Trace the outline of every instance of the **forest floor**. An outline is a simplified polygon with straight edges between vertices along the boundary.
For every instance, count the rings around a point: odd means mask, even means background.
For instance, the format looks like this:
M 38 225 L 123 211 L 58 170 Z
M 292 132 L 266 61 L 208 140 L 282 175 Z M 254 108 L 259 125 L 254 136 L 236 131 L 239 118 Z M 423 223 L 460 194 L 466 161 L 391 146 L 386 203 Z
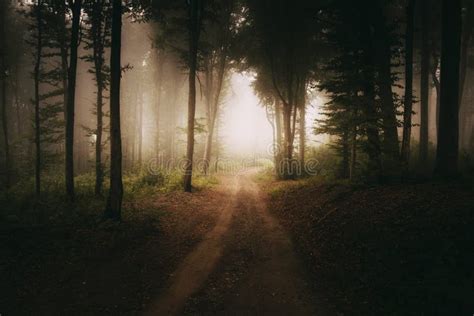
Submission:
M 61 216 L 76 218 L 65 223 L 55 220 L 55 224 L 32 225 L 13 222 L 0 222 L 0 315 L 140 315 L 154 297 L 164 289 L 175 268 L 215 225 L 219 214 L 218 205 L 225 203 L 226 196 L 220 192 L 220 187 L 211 187 L 189 194 L 181 192 L 157 193 L 126 202 L 123 208 L 123 223 L 100 220 L 102 202 L 95 210 L 67 209 Z
M 75 222 L 71 225 L 39 226 L 0 225 L 0 252 L 0 314 L 5 315 L 58 315 L 147 314 L 151 315 L 174 314 L 269 314 L 291 314 L 306 315 L 323 314 L 322 304 L 316 302 L 302 263 L 294 251 L 290 238 L 267 209 L 268 195 L 262 192 L 253 180 L 256 169 L 242 174 L 221 177 L 218 185 L 190 194 L 175 192 L 147 197 L 124 206 L 124 221 L 120 223 L 93 221 Z
M 409 183 L 376 186 L 352 185 L 345 183 L 329 183 L 312 179 L 290 182 L 267 180 L 262 182 L 271 196 L 269 207 L 290 234 L 298 252 L 305 262 L 314 283 L 325 289 L 324 298 L 339 315 L 470 315 L 474 313 L 474 193 L 472 181 L 434 182 Z
M 370 187 L 306 180 L 281 182 L 259 174 L 255 169 L 231 176 L 221 176 L 217 185 L 190 194 L 179 192 L 153 194 L 125 204 L 123 223 L 97 221 L 97 215 L 66 225 L 38 225 L 0 224 L 0 315 L 142 315 L 182 314 L 187 315 L 336 315 L 461 314 L 474 311 L 473 261 L 474 257 L 474 193 L 471 186 L 460 183 L 424 183 Z

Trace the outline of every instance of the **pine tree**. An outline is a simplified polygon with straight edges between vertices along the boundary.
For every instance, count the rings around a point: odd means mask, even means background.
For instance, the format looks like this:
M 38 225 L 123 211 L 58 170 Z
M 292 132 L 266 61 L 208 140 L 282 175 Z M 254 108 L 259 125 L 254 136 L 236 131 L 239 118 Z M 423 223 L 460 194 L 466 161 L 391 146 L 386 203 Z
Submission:
M 101 195 L 104 176 L 103 150 L 104 142 L 103 134 L 107 129 L 104 123 L 104 117 L 108 115 L 104 110 L 104 96 L 110 81 L 110 69 L 105 60 L 106 49 L 110 46 L 110 42 L 111 22 L 110 18 L 111 14 L 111 7 L 109 2 L 104 0 L 92 0 L 85 2 L 84 8 L 89 18 L 87 22 L 88 27 L 85 34 L 85 47 L 90 53 L 82 58 L 93 65 L 89 71 L 94 77 L 96 85 L 96 101 L 93 109 L 93 113 L 96 117 L 96 128 L 85 128 L 89 136 L 93 136 L 95 140 L 95 195 Z

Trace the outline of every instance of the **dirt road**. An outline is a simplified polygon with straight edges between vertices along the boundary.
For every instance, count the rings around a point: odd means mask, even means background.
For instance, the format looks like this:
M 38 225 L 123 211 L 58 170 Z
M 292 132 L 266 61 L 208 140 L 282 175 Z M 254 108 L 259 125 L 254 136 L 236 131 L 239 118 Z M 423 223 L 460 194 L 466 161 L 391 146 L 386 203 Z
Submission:
M 305 315 L 326 314 L 311 292 L 304 270 L 295 253 L 291 242 L 285 231 L 267 210 L 266 195 L 260 191 L 257 184 L 252 180 L 255 169 L 235 176 L 223 178 L 219 194 L 226 195 L 225 205 L 216 205 L 221 211 L 216 225 L 192 251 L 184 259 L 170 278 L 168 287 L 154 300 L 147 311 L 148 315 L 204 314 L 249 315 Z

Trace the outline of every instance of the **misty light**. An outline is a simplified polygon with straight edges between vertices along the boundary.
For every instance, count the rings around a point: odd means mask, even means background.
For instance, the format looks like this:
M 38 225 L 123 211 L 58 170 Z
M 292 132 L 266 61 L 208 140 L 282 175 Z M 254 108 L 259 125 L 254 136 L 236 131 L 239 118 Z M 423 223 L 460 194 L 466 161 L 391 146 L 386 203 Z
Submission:
M 267 149 L 272 145 L 272 129 L 266 117 L 265 109 L 261 106 L 258 98 L 254 93 L 251 84 L 253 80 L 253 76 L 248 73 L 240 74 L 234 73 L 231 78 L 231 91 L 229 91 L 229 97 L 227 98 L 223 116 L 223 139 L 226 151 L 235 154 L 265 154 Z

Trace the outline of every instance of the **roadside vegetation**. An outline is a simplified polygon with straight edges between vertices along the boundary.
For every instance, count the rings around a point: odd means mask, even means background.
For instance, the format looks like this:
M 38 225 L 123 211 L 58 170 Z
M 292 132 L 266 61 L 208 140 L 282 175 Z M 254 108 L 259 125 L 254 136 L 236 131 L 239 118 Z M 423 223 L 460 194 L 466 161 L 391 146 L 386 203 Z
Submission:
M 270 195 L 269 208 L 291 235 L 294 245 L 310 271 L 315 289 L 341 315 L 371 315 L 470 314 L 474 308 L 474 276 L 472 272 L 472 263 L 474 259 L 474 189 L 472 173 L 467 172 L 460 178 L 449 182 L 413 178 L 403 182 L 387 184 L 374 184 L 360 179 L 352 182 L 339 180 L 331 176 L 331 172 L 290 182 L 275 180 L 268 171 L 256 177 Z M 337 160 L 331 160 L 335 162 L 329 170 L 336 170 Z

